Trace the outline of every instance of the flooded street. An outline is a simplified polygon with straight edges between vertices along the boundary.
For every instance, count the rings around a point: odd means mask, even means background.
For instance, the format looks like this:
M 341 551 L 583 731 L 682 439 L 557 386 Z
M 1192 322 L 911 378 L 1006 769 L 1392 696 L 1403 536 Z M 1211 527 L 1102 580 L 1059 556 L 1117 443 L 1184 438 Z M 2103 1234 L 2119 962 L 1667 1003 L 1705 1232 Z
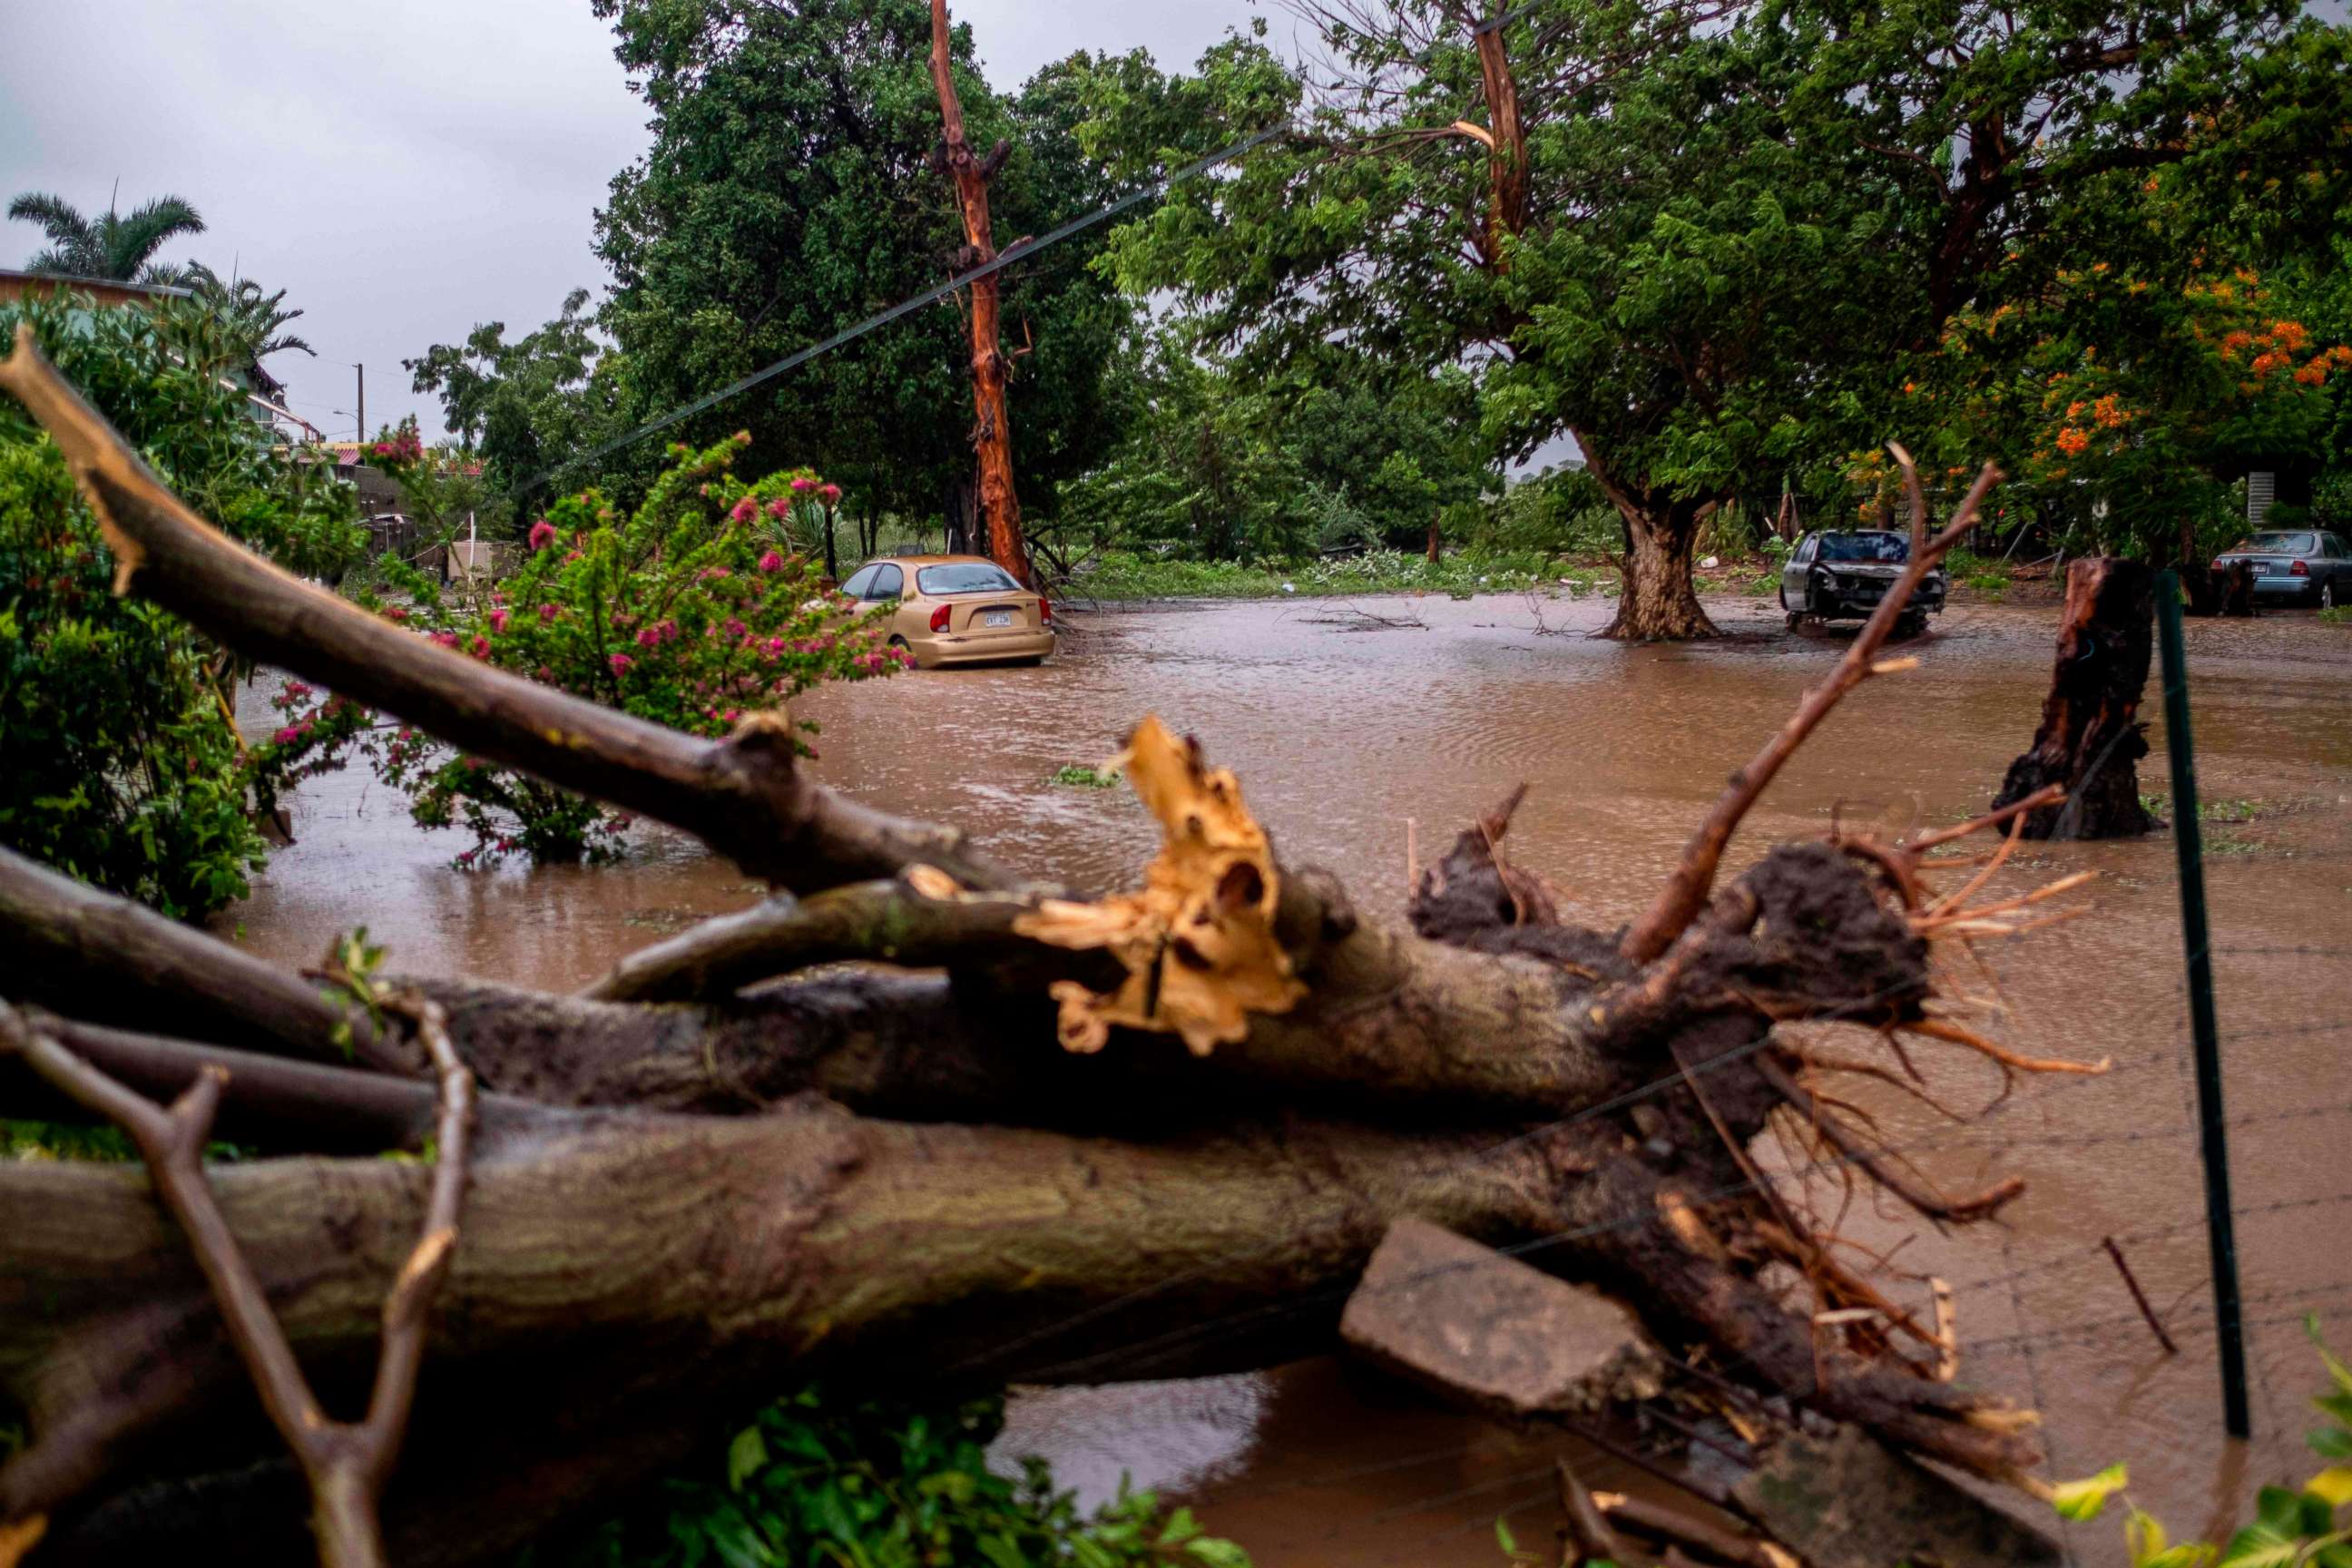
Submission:
M 2252 1373 L 2254 1442 L 2222 1440 L 2170 839 L 2023 848 L 1988 889 L 2014 894 L 2076 869 L 2096 869 L 2090 915 L 1987 951 L 2010 1014 L 1990 1032 L 2022 1054 L 2115 1061 L 2105 1077 L 2030 1077 L 1989 1116 L 1960 1125 L 1891 1091 L 1855 1092 L 1892 1141 L 1948 1190 L 2019 1173 L 2029 1189 L 1998 1224 L 1937 1232 L 1859 1201 L 1843 1233 L 1875 1247 L 1920 1232 L 1895 1261 L 1956 1285 L 1966 1379 L 2042 1409 L 2058 1476 L 2129 1460 L 2134 1499 L 2183 1535 L 2218 1527 L 2262 1485 L 2313 1468 L 2300 1438 L 2323 1375 L 2300 1319 L 2320 1310 L 2340 1351 L 2352 1351 L 2352 631 L 2283 616 L 2189 626 L 2200 788 L 2234 822 L 2208 824 L 2209 879 Z M 1509 849 L 1561 889 L 1566 918 L 1612 928 L 1645 904 L 1709 801 L 1842 651 L 1844 632 L 1784 635 L 1770 599 L 1712 601 L 1727 639 L 1700 647 L 1629 647 L 1590 640 L 1603 602 L 1555 602 L 1499 598 L 1366 601 L 1259 603 L 1089 614 L 1047 668 L 919 674 L 815 694 L 795 713 L 822 721 L 820 776 L 889 810 L 963 826 L 999 860 L 1085 886 L 1126 884 L 1157 839 L 1129 793 L 1051 784 L 1056 768 L 1108 757 L 1129 724 L 1152 711 L 1234 768 L 1286 861 L 1333 868 L 1368 914 L 1400 909 L 1412 821 L 1425 859 L 1520 780 L 1532 784 Z M 1340 1562 L 1496 1565 L 1498 1514 L 1532 1550 L 1549 1552 L 1555 1495 L 1543 1444 L 1435 1409 L 1330 1362 L 1261 1376 L 1024 1394 L 1003 1448 L 1044 1454 L 1092 1500 L 1132 1479 L 1178 1493 L 1267 1568 Z M 467 874 L 448 867 L 467 838 L 413 828 L 403 800 L 356 769 L 309 784 L 294 803 L 297 837 L 220 929 L 272 960 L 310 963 L 335 931 L 364 922 L 397 972 L 467 973 L 565 989 L 697 918 L 744 906 L 759 889 L 683 838 L 642 828 L 620 868 Z M 1919 669 L 1864 685 L 1785 770 L 1733 846 L 1731 864 L 1840 820 L 1894 830 L 1973 816 L 2030 740 L 2049 679 L 2054 606 L 1961 606 L 1914 647 Z M 1919 1058 L 1937 1097 L 1972 1112 L 2000 1093 L 1990 1064 L 1953 1053 Z M 2168 1360 L 2138 1318 L 2100 1237 L 2115 1236 L 2182 1349 Z M 2084 1562 L 2121 1561 L 2114 1518 L 2074 1531 Z M 2167 789 L 2155 679 L 2143 715 L 2155 720 L 2143 787 Z M 1840 1194 L 1817 1174 L 1816 1201 L 1833 1216 Z M 1622 1469 L 1600 1461 L 1587 1479 L 1622 1486 Z

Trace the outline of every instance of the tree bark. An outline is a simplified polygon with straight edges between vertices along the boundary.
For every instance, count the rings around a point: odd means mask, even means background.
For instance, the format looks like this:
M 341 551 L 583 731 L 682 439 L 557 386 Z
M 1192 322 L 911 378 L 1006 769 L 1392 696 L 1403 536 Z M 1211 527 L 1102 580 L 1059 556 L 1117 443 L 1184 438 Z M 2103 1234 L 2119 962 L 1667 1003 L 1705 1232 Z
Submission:
M 1475 34 L 1483 91 L 1488 109 L 1489 203 L 1480 238 L 1480 252 L 1488 270 L 1500 278 L 1511 270 L 1507 241 L 1522 234 L 1527 222 L 1530 184 L 1526 132 L 1520 113 L 1517 80 L 1506 57 L 1504 29 L 1496 26 Z
M 1993 805 L 2003 807 L 2054 783 L 2067 789 L 2067 800 L 2026 813 L 2021 836 L 2034 839 L 2135 837 L 2159 826 L 2140 803 L 2137 762 L 2148 752 L 2144 724 L 2136 720 L 2150 662 L 2153 578 L 2145 563 L 2111 557 L 2088 557 L 2071 562 L 2053 679 L 2032 748 L 2012 761 Z
M 1701 503 L 1623 492 L 1612 492 L 1623 522 L 1626 548 L 1620 596 L 1615 616 L 1601 635 L 1622 641 L 1692 640 L 1719 636 L 1697 598 L 1693 572 Z
M 1033 580 L 1013 479 L 1007 395 L 1011 363 L 1000 346 L 1000 276 L 992 273 L 971 285 L 969 323 L 976 421 L 972 437 L 977 461 L 979 500 L 987 531 L 987 552 L 993 561 L 1024 584 Z M 961 105 L 952 79 L 950 24 L 945 0 L 931 0 L 932 39 L 930 67 L 942 113 L 946 165 L 954 185 L 967 241 L 961 270 L 995 260 L 987 187 L 997 156 L 984 163 L 975 156 L 967 139 Z

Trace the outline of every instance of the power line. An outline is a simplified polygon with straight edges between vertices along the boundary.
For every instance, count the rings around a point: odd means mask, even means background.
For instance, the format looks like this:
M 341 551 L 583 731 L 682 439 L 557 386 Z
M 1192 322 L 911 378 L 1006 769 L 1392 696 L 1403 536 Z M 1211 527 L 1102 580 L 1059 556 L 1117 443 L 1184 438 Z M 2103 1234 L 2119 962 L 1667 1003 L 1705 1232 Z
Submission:
M 1184 165 L 1160 179 L 1065 224 L 1025 244 L 1018 244 L 989 260 L 645 424 L 618 437 L 558 463 L 526 480 L 515 493 L 522 497 L 563 470 L 603 457 L 682 421 L 993 274 L 1018 261 L 1028 259 L 1051 246 L 1257 147 L 1290 128 L 1286 120 Z

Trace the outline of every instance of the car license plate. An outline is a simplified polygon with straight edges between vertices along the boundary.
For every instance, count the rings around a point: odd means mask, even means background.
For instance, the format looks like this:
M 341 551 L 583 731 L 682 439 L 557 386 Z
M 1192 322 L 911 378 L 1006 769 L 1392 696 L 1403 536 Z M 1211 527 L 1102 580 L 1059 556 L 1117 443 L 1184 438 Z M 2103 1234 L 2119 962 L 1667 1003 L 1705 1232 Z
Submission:
M 995 609 L 983 612 L 982 625 L 989 627 L 1002 627 L 1010 626 L 1013 623 L 1013 612 L 1009 609 Z

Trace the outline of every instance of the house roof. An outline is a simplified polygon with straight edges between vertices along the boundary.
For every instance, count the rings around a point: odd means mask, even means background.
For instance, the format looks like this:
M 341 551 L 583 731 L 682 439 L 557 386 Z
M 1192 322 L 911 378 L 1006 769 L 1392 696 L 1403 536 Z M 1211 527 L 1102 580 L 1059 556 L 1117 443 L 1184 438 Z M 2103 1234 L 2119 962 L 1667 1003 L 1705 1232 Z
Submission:
M 37 290 L 77 290 L 89 293 L 107 303 L 120 303 L 166 299 L 193 299 L 193 290 L 181 287 L 81 277 L 75 275 L 0 268 L 0 300 L 14 300 Z

